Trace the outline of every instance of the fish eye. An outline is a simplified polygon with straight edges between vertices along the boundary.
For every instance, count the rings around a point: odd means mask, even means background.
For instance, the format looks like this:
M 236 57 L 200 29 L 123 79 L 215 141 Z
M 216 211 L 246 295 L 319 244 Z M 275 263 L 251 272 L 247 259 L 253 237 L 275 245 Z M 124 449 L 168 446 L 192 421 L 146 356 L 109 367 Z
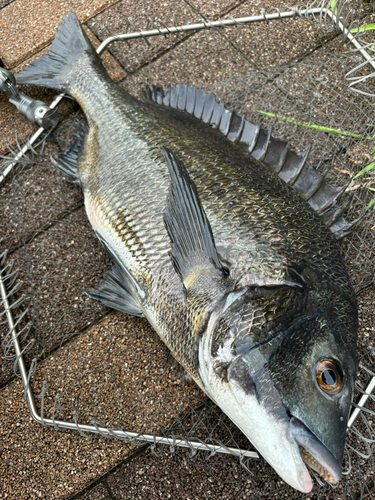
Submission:
M 342 370 L 340 366 L 335 360 L 324 359 L 319 361 L 316 367 L 316 376 L 317 382 L 320 388 L 325 392 L 329 394 L 336 394 L 342 389 L 343 385 L 343 375 Z

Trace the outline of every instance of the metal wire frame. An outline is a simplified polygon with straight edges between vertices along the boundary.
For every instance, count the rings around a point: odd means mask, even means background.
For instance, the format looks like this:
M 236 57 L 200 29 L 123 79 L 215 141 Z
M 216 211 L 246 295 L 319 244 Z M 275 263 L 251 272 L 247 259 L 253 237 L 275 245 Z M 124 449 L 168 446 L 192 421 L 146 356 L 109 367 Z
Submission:
M 5 313 L 9 328 L 9 336 L 15 351 L 15 357 L 14 370 L 16 375 L 19 368 L 19 376 L 22 380 L 25 391 L 25 398 L 28 403 L 32 418 L 41 425 L 53 427 L 57 430 L 65 429 L 78 431 L 83 437 L 88 437 L 85 432 L 97 434 L 104 436 L 133 442 L 135 444 L 152 443 L 154 448 L 157 445 L 169 445 L 172 451 L 177 447 L 188 448 L 194 452 L 199 451 L 207 451 L 213 454 L 220 453 L 238 456 L 241 460 L 247 458 L 259 458 L 258 452 L 220 445 L 210 444 L 197 439 L 193 440 L 174 436 L 167 437 L 121 430 L 104 426 L 93 420 L 91 425 L 78 423 L 78 413 L 73 411 L 73 422 L 59 420 L 55 418 L 56 404 L 61 403 L 56 399 L 52 418 L 45 418 L 43 414 L 43 403 L 45 394 L 47 390 L 47 383 L 44 381 L 41 396 L 41 413 L 39 414 L 36 406 L 34 396 L 29 383 L 35 369 L 37 360 L 33 359 L 29 370 L 27 370 L 23 356 L 32 344 L 32 340 L 22 350 L 19 339 L 23 329 L 18 333 L 17 328 L 20 318 L 15 322 L 13 318 L 12 309 L 20 305 L 22 298 L 10 305 L 9 296 L 19 290 L 23 283 L 19 283 L 8 293 L 6 287 L 6 282 L 13 278 L 13 283 L 15 274 L 11 269 L 12 265 L 4 266 L 6 255 L 5 251 L 0 257 L 0 294 L 4 310 L 1 315 Z M 359 401 L 356 405 L 348 421 L 348 429 L 352 427 L 375 387 L 375 376 L 372 376 Z M 25 315 L 27 310 L 21 316 Z M 7 346 L 9 349 L 9 341 Z
M 168 445 L 172 448 L 179 447 L 189 448 L 195 451 L 199 450 L 212 452 L 210 454 L 221 453 L 238 456 L 241 458 L 259 458 L 258 454 L 253 451 L 243 450 L 222 445 L 209 444 L 199 440 L 194 441 L 189 439 L 179 438 L 175 436 L 167 437 L 124 431 L 103 426 L 93 420 L 91 425 L 82 424 L 78 423 L 78 414 L 73 415 L 73 422 L 62 421 L 54 418 L 44 418 L 42 409 L 41 414 L 39 414 L 36 406 L 34 396 L 30 384 L 30 379 L 36 364 L 36 360 L 33 360 L 32 365 L 29 371 L 27 370 L 24 359 L 25 349 L 21 349 L 19 338 L 20 332 L 17 332 L 17 324 L 13 318 L 12 310 L 19 304 L 20 300 L 13 304 L 9 303 L 5 282 L 9 279 L 9 274 L 5 274 L 2 262 L 6 260 L 0 256 L 0 294 L 9 328 L 9 333 L 15 352 L 15 373 L 17 366 L 25 389 L 25 397 L 28 403 L 31 414 L 35 421 L 45 426 L 52 426 L 59 430 L 64 429 L 74 430 L 78 431 L 86 437 L 84 433 L 88 432 L 101 435 L 105 437 L 114 437 L 123 440 L 131 441 L 137 444 L 141 442 L 149 442 L 155 445 L 161 444 Z M 41 396 L 43 408 L 43 400 L 47 389 L 46 382 L 44 382 Z M 21 286 L 17 285 L 17 292 Z
M 194 454 L 197 450 L 208 451 L 212 454 L 223 453 L 238 456 L 241 460 L 247 458 L 260 458 L 257 452 L 207 443 L 200 440 L 186 439 L 174 436 L 166 437 L 120 430 L 104 426 L 95 421 L 90 425 L 78 423 L 78 413 L 73 413 L 73 422 L 59 420 L 55 418 L 55 407 L 52 419 L 44 418 L 43 411 L 43 399 L 47 389 L 46 382 L 44 382 L 41 396 L 42 400 L 42 411 L 39 415 L 30 385 L 30 380 L 36 365 L 36 360 L 32 361 L 29 371 L 27 370 L 23 356 L 25 352 L 21 347 L 16 327 L 18 322 L 14 323 L 12 311 L 16 304 L 9 304 L 5 282 L 7 278 L 1 266 L 5 259 L 0 257 L 0 293 L 9 327 L 9 335 L 15 351 L 15 374 L 18 366 L 25 391 L 25 398 L 28 403 L 31 414 L 34 420 L 42 425 L 54 427 L 58 430 L 63 429 L 75 430 L 87 438 L 86 432 L 133 442 L 138 445 L 146 442 L 153 443 L 153 447 L 158 444 L 168 445 L 173 449 L 177 447 L 190 448 Z M 201 23 L 161 28 L 124 34 L 110 37 L 103 41 L 97 50 L 99 55 L 114 41 L 134 39 L 208 29 L 244 25 L 256 22 L 280 20 L 288 18 L 308 18 L 314 16 L 319 16 L 321 26 L 324 18 L 329 18 L 336 28 L 349 40 L 365 59 L 365 64 L 370 64 L 375 71 L 375 62 L 350 31 L 351 26 L 343 23 L 339 18 L 346 1 L 336 3 L 336 15 L 328 8 L 324 6 L 324 1 L 321 7 L 300 9 L 295 8 L 287 12 L 281 12 L 277 8 L 275 13 L 233 19 L 213 21 L 205 21 Z M 41 127 L 34 133 L 0 177 L 0 186 L 22 156 L 43 133 L 45 129 Z M 375 387 L 375 376 L 373 376 L 352 413 L 348 423 L 348 429 L 355 422 Z M 53 109 L 60 103 L 65 94 L 59 94 L 49 107 Z M 60 402 L 56 401 L 55 406 Z

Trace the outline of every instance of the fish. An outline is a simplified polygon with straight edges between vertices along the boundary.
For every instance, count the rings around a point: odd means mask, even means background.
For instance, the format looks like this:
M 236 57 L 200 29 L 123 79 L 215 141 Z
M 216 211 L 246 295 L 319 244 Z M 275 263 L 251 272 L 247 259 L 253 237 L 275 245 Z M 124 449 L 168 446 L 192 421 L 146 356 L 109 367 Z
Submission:
M 227 415 L 286 483 L 305 494 L 314 488 L 308 466 L 334 485 L 340 480 L 347 427 L 357 367 L 356 353 L 358 318 L 356 298 L 336 239 L 351 229 L 338 202 L 343 190 L 332 186 L 308 161 L 308 153 L 293 152 L 288 142 L 272 137 L 271 131 L 254 124 L 217 102 L 214 95 L 182 84 L 165 90 L 154 86 L 145 88 L 143 101 L 133 97 L 109 78 L 101 61 L 74 13 L 69 13 L 63 18 L 49 52 L 17 74 L 17 83 L 46 86 L 67 93 L 80 104 L 88 123 L 79 127 L 69 148 L 53 163 L 82 188 L 86 212 L 94 231 L 115 264 L 95 289 L 87 291 L 90 296 L 119 311 L 147 319 L 172 354 L 209 398 Z

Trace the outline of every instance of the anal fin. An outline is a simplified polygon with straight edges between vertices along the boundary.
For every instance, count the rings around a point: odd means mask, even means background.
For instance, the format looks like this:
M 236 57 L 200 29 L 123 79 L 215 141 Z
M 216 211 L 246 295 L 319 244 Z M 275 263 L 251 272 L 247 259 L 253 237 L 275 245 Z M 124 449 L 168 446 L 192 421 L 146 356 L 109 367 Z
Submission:
M 80 186 L 82 185 L 79 178 L 78 169 L 79 160 L 85 139 L 88 133 L 88 126 L 82 122 L 78 127 L 74 135 L 74 137 L 71 143 L 65 151 L 61 154 L 59 156 L 57 160 L 51 159 L 52 163 L 64 174 L 73 180 L 73 182 Z

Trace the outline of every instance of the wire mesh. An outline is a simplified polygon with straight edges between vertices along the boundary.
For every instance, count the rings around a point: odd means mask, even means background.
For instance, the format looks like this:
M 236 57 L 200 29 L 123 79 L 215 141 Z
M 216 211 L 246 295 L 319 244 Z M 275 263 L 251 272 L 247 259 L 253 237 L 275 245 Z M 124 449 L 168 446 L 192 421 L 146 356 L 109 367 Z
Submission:
M 136 435 L 152 434 L 218 445 L 229 448 L 251 450 L 251 445 L 243 435 L 192 382 L 186 381 L 171 360 L 165 347 L 145 320 L 125 316 L 89 299 L 83 292 L 98 283 L 111 264 L 92 232 L 85 216 L 81 192 L 51 166 L 49 158 L 55 156 L 68 145 L 77 126 L 84 118 L 78 109 L 48 137 L 30 151 L 28 158 L 21 161 L 2 188 L 0 229 L 1 249 L 8 249 L 8 257 L 2 254 L 3 273 L 16 316 L 17 332 L 30 372 L 30 382 L 41 417 L 87 423 L 110 430 L 107 436 L 115 436 L 115 430 L 132 430 Z M 329 42 L 329 48 L 291 61 L 287 65 L 257 68 L 243 58 L 241 70 L 227 77 L 220 72 L 210 71 L 210 81 L 202 81 L 198 75 L 190 74 L 188 84 L 196 84 L 255 123 L 273 124 L 275 136 L 290 139 L 294 148 L 302 150 L 312 145 L 310 161 L 323 172 L 329 167 L 328 179 L 336 185 L 344 184 L 373 160 L 375 144 L 374 104 L 370 96 L 352 93 L 344 76 L 363 61 L 356 52 L 352 52 L 336 37 Z M 350 220 L 363 216 L 356 230 L 342 242 L 342 251 L 358 296 L 360 324 L 359 341 L 359 358 L 361 362 L 354 401 L 358 402 L 373 374 L 375 349 L 374 286 L 375 219 L 373 210 L 364 211 L 374 195 L 369 188 L 375 187 L 374 169 L 352 181 L 346 194 L 354 197 L 347 214 Z M 348 434 L 344 464 L 345 477 L 335 489 L 316 478 L 317 486 L 309 498 L 366 498 L 372 494 L 374 487 L 374 468 L 373 455 L 375 398 L 372 394 Z M 264 461 L 244 457 L 236 458 L 190 449 L 191 459 L 214 475 L 218 469 L 225 471 L 225 480 L 236 485 L 237 491 L 251 498 L 288 495 L 297 498 L 301 496 L 285 485 Z M 151 75 L 137 72 L 120 84 L 132 92 L 139 95 L 140 83 L 181 83 L 184 71 L 165 76 L 165 64 L 153 65 Z M 5 355 L 3 383 L 14 373 L 19 373 L 7 323 L 3 321 L 1 328 Z M 229 50 L 240 51 L 234 31 L 246 28 L 236 27 L 215 36 Z M 371 79 L 361 80 L 362 90 L 371 95 Z M 319 17 L 320 26 L 333 30 L 333 23 Z M 316 17 L 311 16 L 302 23 L 315 27 Z M 9 259 L 14 259 L 19 274 L 13 274 Z M 357 12 L 372 6 L 357 2 Z M 157 454 L 163 451 L 154 442 L 152 449 Z M 173 452 L 176 448 L 173 439 L 168 448 Z M 341 17 L 349 16 L 342 7 Z M 113 53 L 121 58 L 117 48 Z M 135 51 L 131 44 L 126 50 Z M 90 436 L 80 429 L 83 437 Z

